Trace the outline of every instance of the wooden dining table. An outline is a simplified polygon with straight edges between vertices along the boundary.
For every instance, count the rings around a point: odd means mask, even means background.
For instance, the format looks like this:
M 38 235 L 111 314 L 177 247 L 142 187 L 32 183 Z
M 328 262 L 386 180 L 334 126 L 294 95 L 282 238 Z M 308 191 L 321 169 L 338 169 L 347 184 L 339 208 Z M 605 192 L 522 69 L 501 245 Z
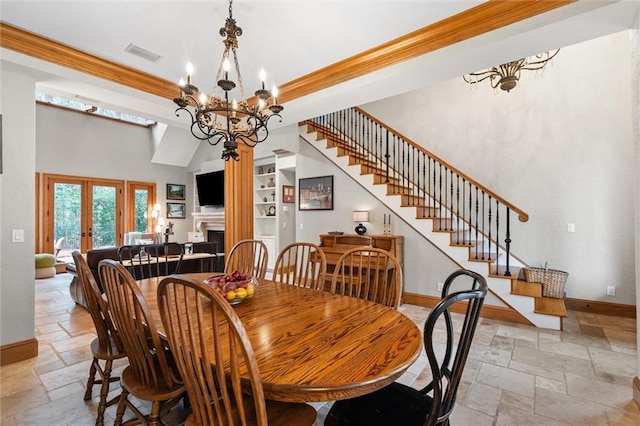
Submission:
M 422 334 L 417 325 L 405 315 L 391 308 L 364 300 L 260 279 L 258 289 L 253 297 L 234 307 L 247 332 L 255 354 L 266 398 L 275 400 L 293 402 L 316 402 L 346 399 L 372 392 L 393 382 L 415 362 L 422 348 Z M 157 302 L 157 288 L 162 276 L 137 281 L 152 313 L 159 332 L 164 332 Z M 200 281 L 212 276 L 212 273 L 185 274 Z

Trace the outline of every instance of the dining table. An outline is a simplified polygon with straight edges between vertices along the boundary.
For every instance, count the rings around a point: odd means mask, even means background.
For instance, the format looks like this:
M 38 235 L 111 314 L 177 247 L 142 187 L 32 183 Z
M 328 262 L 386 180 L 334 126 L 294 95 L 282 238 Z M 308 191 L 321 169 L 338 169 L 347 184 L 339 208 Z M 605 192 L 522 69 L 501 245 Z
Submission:
M 233 307 L 245 328 L 254 351 L 266 398 L 285 402 L 318 402 L 348 399 L 375 391 L 393 382 L 415 362 L 423 348 L 421 331 L 412 320 L 397 310 L 373 302 L 259 278 L 257 290 L 252 297 Z M 157 300 L 157 286 L 164 277 L 154 277 L 137 281 L 160 333 L 164 333 Z M 182 275 L 204 282 L 213 273 L 192 273 Z

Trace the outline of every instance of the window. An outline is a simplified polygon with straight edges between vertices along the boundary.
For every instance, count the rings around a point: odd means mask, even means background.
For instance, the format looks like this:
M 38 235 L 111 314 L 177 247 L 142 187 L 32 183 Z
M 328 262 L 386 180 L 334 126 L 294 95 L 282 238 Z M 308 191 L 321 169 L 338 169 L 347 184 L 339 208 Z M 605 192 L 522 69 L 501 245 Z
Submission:
M 50 95 L 39 92 L 36 92 L 35 97 L 36 101 L 38 101 L 56 106 L 94 114 L 112 119 L 123 121 L 147 127 L 155 123 L 156 122 L 144 118 L 99 107 L 76 100 L 72 100 L 60 97 Z
M 127 186 L 127 232 L 138 232 L 149 233 L 154 232 L 154 228 L 155 224 L 152 219 L 152 213 L 156 198 L 156 183 L 128 181 Z

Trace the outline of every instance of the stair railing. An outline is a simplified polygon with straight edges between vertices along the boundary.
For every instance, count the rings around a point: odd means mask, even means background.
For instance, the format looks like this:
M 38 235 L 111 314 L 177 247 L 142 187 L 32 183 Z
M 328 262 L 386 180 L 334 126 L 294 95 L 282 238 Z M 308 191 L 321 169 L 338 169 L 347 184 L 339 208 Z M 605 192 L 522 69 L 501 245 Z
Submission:
M 373 173 L 379 181 L 392 185 L 393 193 L 403 196 L 403 206 L 415 206 L 419 217 L 433 219 L 435 231 L 451 232 L 451 241 L 453 245 L 468 246 L 472 257 L 476 260 L 496 262 L 496 269 L 491 273 L 511 276 L 509 261 L 512 239 L 510 222 L 514 212 L 522 223 L 528 221 L 528 214 L 464 173 L 359 108 L 355 107 L 320 116 L 305 122 L 318 132 L 320 138 L 329 140 L 355 158 L 368 173 Z M 504 271 L 500 270 L 498 260 L 501 254 L 505 254 Z

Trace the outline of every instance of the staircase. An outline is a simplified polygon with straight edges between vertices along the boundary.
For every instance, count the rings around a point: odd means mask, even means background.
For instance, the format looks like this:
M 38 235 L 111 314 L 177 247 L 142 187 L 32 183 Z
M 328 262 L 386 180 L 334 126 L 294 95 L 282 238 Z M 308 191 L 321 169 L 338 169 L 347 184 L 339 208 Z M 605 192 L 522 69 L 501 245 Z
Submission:
M 511 219 L 515 214 L 522 223 L 529 219 L 526 213 L 429 152 L 358 108 L 351 108 L 315 118 L 301 123 L 299 136 L 315 147 L 409 225 L 439 248 L 443 253 L 462 268 L 472 270 L 486 277 L 490 292 L 537 327 L 561 330 L 566 311 L 564 300 L 542 297 L 542 284 L 525 282 L 522 269 L 528 265 L 511 253 Z

